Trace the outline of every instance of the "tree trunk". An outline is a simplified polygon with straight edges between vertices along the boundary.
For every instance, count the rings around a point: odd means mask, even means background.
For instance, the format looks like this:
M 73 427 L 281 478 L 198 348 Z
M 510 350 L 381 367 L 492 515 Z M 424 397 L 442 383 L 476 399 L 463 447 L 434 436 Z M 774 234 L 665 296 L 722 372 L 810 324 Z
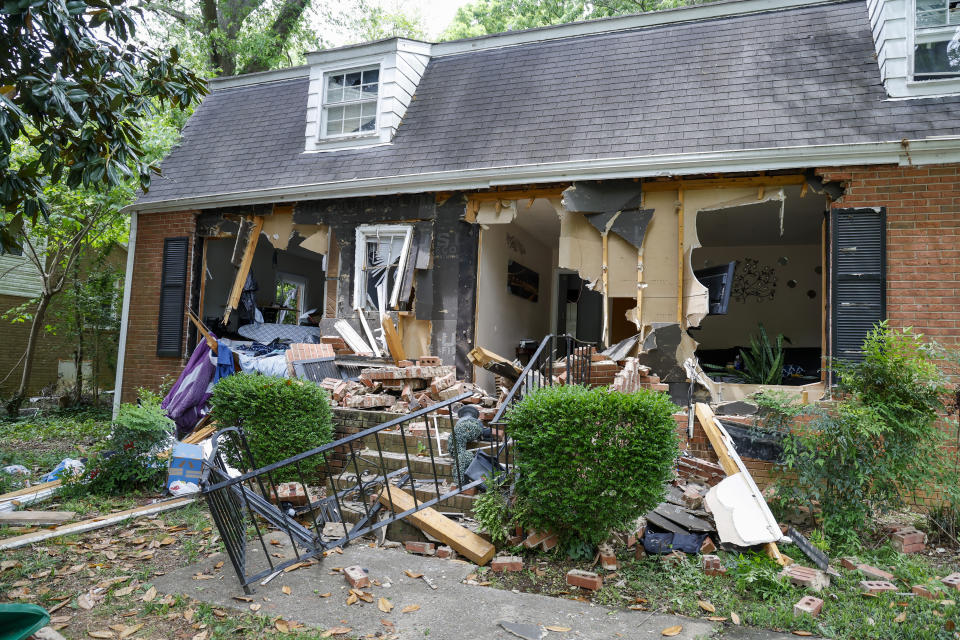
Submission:
M 27 346 L 25 352 L 21 381 L 17 393 L 8 402 L 6 408 L 8 415 L 14 417 L 19 415 L 19 411 L 26 396 L 32 374 L 34 353 L 36 349 L 41 330 L 44 325 L 45 316 L 52 294 L 43 292 L 37 305 L 30 328 Z

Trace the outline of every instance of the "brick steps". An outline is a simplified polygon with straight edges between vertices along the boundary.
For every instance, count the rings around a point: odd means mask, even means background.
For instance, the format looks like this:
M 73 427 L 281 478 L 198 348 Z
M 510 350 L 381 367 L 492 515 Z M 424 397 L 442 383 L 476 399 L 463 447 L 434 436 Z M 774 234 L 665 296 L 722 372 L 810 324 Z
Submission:
M 440 511 L 457 512 L 471 514 L 477 497 L 462 494 L 448 499 L 433 507 Z M 355 473 L 343 473 L 333 478 L 334 483 L 338 490 L 351 488 L 356 486 Z M 416 488 L 415 492 L 418 500 L 427 501 L 437 497 L 437 493 L 432 481 Z M 444 493 L 452 488 L 451 484 L 444 485 L 441 477 L 440 492 Z M 409 488 L 405 486 L 404 490 L 409 493 Z

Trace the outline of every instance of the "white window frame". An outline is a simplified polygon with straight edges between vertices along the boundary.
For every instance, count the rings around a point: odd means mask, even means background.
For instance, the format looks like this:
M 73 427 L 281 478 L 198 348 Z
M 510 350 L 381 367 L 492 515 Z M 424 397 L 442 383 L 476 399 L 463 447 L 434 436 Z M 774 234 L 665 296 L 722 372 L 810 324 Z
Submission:
M 274 288 L 282 282 L 286 282 L 302 289 L 299 298 L 299 307 L 296 311 L 296 326 L 301 324 L 300 316 L 306 311 L 306 301 L 308 294 L 308 280 L 302 276 L 278 271 L 275 276 L 275 283 Z M 285 312 L 278 312 L 278 324 L 279 322 L 279 313 Z
M 348 68 L 327 70 L 323 73 L 319 109 L 319 123 L 318 138 L 319 142 L 330 141 L 336 141 L 379 137 L 381 103 L 383 92 L 383 74 L 382 63 L 377 62 Z M 330 76 L 335 76 L 374 70 L 378 70 L 377 94 L 375 110 L 375 120 L 373 129 L 368 131 L 334 134 L 327 134 L 327 111 L 329 107 L 344 106 L 352 104 L 362 104 L 363 100 L 352 103 L 341 103 L 328 104 L 328 84 Z
M 366 291 L 366 278 L 363 277 L 366 255 L 365 249 L 367 238 L 388 235 L 397 237 L 402 236 L 404 240 L 398 261 L 395 282 L 389 298 L 389 304 L 388 308 L 393 309 L 397 307 L 404 272 L 409 255 L 412 238 L 412 225 L 401 224 L 393 225 L 357 225 L 356 230 L 354 270 L 354 309 L 363 311 L 365 307 Z
M 954 92 L 960 89 L 960 73 L 952 77 L 929 78 L 916 75 L 915 47 L 918 41 L 917 20 L 917 0 L 910 0 L 907 4 L 907 32 L 908 43 L 907 50 L 909 69 L 909 77 L 911 86 L 943 86 L 947 88 L 952 87 Z M 953 27 L 955 31 L 960 29 L 960 22 Z M 946 32 L 951 26 L 939 27 Z M 932 27 L 931 32 L 938 27 Z

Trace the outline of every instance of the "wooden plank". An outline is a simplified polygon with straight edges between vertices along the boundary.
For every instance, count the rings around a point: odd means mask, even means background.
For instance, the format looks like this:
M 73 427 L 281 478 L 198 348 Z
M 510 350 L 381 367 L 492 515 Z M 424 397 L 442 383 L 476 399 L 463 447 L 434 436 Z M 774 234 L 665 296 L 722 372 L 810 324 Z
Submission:
M 609 346 L 610 323 L 609 318 L 609 231 L 602 233 L 602 259 L 601 264 L 602 286 L 602 320 L 603 324 L 602 331 L 602 343 L 604 347 Z
M 517 368 L 512 362 L 501 356 L 480 346 L 475 346 L 468 354 L 468 360 L 473 364 L 482 368 L 489 370 L 491 364 L 502 364 L 514 371 L 514 379 L 523 371 Z
M 235 310 L 239 302 L 252 262 L 264 222 L 263 216 L 255 216 L 253 225 L 249 235 L 242 259 L 235 278 L 227 304 L 223 320 L 224 325 L 228 325 L 232 311 Z
M 721 465 L 727 475 L 733 475 L 741 472 L 739 467 L 729 454 L 720 432 L 714 422 L 715 416 L 709 405 L 702 403 L 696 403 L 696 414 L 714 450 L 717 454 Z M 775 542 L 771 542 L 764 545 L 767 555 L 783 566 L 791 564 L 791 559 L 781 554 Z
M 0 495 L 0 502 L 3 502 L 15 499 L 22 496 L 31 495 L 44 490 L 59 487 L 61 483 L 60 479 L 38 484 Z
M 150 515 L 185 506 L 195 501 L 196 497 L 186 497 L 167 500 L 79 522 L 60 526 L 54 529 L 18 536 L 0 541 L 0 551 L 13 549 L 56 537 L 84 532 L 114 525 L 129 519 Z
M 756 186 L 775 187 L 807 184 L 804 175 L 783 175 L 781 176 L 758 176 L 731 178 L 709 179 L 688 179 L 653 181 L 643 181 L 641 190 L 648 192 L 675 191 L 681 188 L 685 190 L 696 189 L 716 189 L 750 187 Z
M 406 359 L 405 351 L 402 342 L 392 319 L 388 313 L 381 316 L 381 324 L 387 344 L 389 354 L 396 364 Z
M 0 513 L 0 525 L 17 526 L 46 526 L 63 524 L 75 518 L 76 512 L 54 511 L 14 511 L 12 512 Z
M 479 536 L 444 516 L 432 508 L 425 508 L 406 517 L 406 521 L 432 536 L 442 541 L 473 562 L 482 566 L 487 564 L 493 557 L 496 551 L 494 546 Z M 390 487 L 389 492 L 384 488 L 379 495 L 379 502 L 396 513 L 415 508 L 414 498 L 406 492 L 396 487 Z
M 195 325 L 199 332 L 206 342 L 208 346 L 214 354 L 218 354 L 218 345 L 217 341 L 210 333 L 195 314 L 191 310 L 187 309 L 185 313 L 191 322 Z
M 715 528 L 712 523 L 700 518 L 695 517 L 682 508 L 674 504 L 662 503 L 655 510 L 656 514 L 668 519 L 690 531 L 697 532 L 706 532 L 713 531 Z
M 678 191 L 678 207 L 677 211 L 678 215 L 678 277 L 677 300 L 677 322 L 682 325 L 683 321 L 684 279 L 684 231 L 684 218 L 685 214 L 684 201 L 684 190 L 682 186 Z

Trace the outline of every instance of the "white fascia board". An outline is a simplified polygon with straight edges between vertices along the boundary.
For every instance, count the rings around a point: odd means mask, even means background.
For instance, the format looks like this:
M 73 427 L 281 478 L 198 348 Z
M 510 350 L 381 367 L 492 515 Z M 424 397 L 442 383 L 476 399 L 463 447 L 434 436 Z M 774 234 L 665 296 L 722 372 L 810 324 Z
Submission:
M 213 91 L 238 87 L 256 85 L 285 80 L 310 77 L 310 64 L 276 70 L 252 73 L 236 76 L 219 77 L 207 80 L 208 88 Z
M 130 306 L 137 236 L 137 229 L 138 215 L 134 210 L 130 217 L 130 227 L 127 248 L 127 255 L 122 305 L 119 341 L 118 346 L 112 414 L 115 420 L 120 409 L 125 362 L 125 353 L 127 341 Z
M 901 141 L 836 145 L 823 145 L 745 150 L 566 161 L 531 165 L 508 166 L 326 182 L 258 190 L 226 192 L 204 196 L 129 205 L 125 210 L 147 213 L 152 212 L 212 208 L 305 200 L 478 189 L 543 182 L 676 176 L 706 173 L 730 173 L 840 166 L 887 164 L 916 165 L 960 162 L 960 137 L 939 138 L 908 141 L 905 146 Z

